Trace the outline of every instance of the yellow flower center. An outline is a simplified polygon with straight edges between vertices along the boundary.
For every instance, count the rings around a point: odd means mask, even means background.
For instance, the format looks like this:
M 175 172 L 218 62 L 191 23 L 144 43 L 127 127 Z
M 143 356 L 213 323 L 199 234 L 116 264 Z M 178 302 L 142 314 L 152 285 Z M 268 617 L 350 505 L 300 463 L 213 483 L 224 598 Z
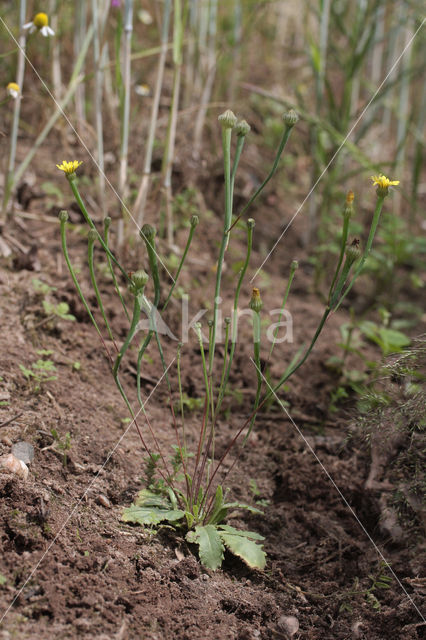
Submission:
M 14 91 L 18 93 L 20 92 L 20 88 L 18 84 L 14 82 L 9 82 L 6 88 L 9 91 Z
M 39 29 L 44 28 L 42 27 L 48 26 L 48 17 L 46 13 L 41 13 L 36 14 L 33 20 L 34 25 Z
M 64 171 L 66 175 L 70 175 L 74 173 L 75 173 L 76 169 L 83 163 L 80 161 L 75 160 L 73 161 L 63 161 L 61 165 L 56 165 L 58 169 Z

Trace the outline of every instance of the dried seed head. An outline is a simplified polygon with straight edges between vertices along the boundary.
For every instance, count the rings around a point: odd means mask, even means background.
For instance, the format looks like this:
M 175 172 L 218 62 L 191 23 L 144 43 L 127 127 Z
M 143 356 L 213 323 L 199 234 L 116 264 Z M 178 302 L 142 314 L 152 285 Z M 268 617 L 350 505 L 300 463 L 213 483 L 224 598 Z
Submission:
M 283 120 L 287 127 L 292 127 L 296 125 L 299 120 L 299 117 L 296 111 L 292 109 L 289 110 L 289 111 L 284 114 L 283 115 Z
M 259 314 L 263 306 L 260 295 L 260 292 L 258 288 L 253 288 L 252 290 L 252 294 L 249 305 L 249 308 L 253 311 Z
M 228 129 L 233 129 L 237 123 L 237 119 L 235 115 L 232 111 L 228 109 L 225 112 L 218 116 L 218 119 L 223 128 Z
M 242 120 L 238 121 L 235 127 L 235 131 L 237 135 L 237 136 L 244 137 L 250 132 L 251 128 L 249 124 L 248 124 L 246 120 Z

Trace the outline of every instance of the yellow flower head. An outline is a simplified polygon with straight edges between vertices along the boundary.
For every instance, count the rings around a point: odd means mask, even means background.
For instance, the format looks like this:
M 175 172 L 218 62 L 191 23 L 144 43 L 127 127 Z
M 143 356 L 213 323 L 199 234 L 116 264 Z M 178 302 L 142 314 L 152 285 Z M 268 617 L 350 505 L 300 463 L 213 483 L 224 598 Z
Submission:
M 83 163 L 80 161 L 75 160 L 71 161 L 63 161 L 61 165 L 58 164 L 56 165 L 58 169 L 64 171 L 67 176 L 74 174 L 75 174 L 76 169 Z
M 398 180 L 390 180 L 382 174 L 378 176 L 370 176 L 373 182 L 373 186 L 377 185 L 377 194 L 382 197 L 384 197 L 388 195 L 389 186 L 394 186 L 399 185 L 400 181 Z
M 48 26 L 48 17 L 46 13 L 41 12 L 36 14 L 33 20 L 34 25 L 39 29 L 41 29 L 46 26 Z
M 19 96 L 20 92 L 20 88 L 18 84 L 14 82 L 11 82 L 7 84 L 6 90 L 8 95 L 15 99 Z

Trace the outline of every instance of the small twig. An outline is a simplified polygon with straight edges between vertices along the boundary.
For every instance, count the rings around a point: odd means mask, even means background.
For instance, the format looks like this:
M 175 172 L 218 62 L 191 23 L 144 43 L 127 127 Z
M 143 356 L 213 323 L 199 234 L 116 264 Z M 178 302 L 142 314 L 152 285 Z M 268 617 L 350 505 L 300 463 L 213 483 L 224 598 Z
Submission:
M 23 412 L 21 412 L 11 418 L 1 423 L 0 424 L 0 428 L 1 428 L 8 425 L 9 424 L 23 415 Z

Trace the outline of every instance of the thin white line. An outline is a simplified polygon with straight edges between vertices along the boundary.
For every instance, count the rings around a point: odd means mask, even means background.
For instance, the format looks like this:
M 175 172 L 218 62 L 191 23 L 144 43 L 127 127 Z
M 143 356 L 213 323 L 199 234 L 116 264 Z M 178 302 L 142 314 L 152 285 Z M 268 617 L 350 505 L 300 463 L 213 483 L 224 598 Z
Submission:
M 364 526 L 336 483 L 319 458 L 317 454 L 294 421 L 293 419 L 274 390 L 264 376 L 252 358 L 250 356 L 250 359 L 257 370 L 261 375 L 268 388 L 272 392 L 279 404 L 290 420 L 300 436 L 307 446 L 338 493 L 345 505 L 349 510 L 385 564 L 417 612 L 424 622 L 426 622 L 426 620 L 411 597 L 408 593 L 390 565 Z
M 132 214 L 106 175 L 105 172 L 100 169 L 99 165 L 82 138 L 74 127 L 70 120 L 51 92 L 49 88 L 36 69 L 28 57 L 24 49 L 21 47 L 6 23 L 2 17 L 0 16 L 1 21 L 7 30 L 9 34 L 17 46 L 22 52 L 26 60 L 53 101 L 67 123 L 74 133 L 80 143 L 83 147 L 98 170 L 99 174 L 103 176 L 106 182 L 126 212 L 134 223 L 140 234 L 141 230 Z M 157 258 L 173 282 L 175 283 L 173 276 L 172 276 L 156 251 Z M 141 235 L 145 238 L 144 234 Z
M 270 251 L 254 274 L 250 281 L 251 283 L 256 278 L 259 272 L 291 225 L 296 217 L 319 183 L 324 175 L 327 171 L 362 118 L 392 73 L 394 69 L 399 63 L 401 59 L 410 46 L 422 27 L 426 19 L 424 18 L 422 22 L 405 47 L 402 52 L 394 63 L 385 77 L 367 104 L 364 108 L 336 151 L 327 165 L 311 188 L 309 192 L 302 202 L 297 210 L 290 220 Z
M 96 481 L 100 473 L 104 468 L 127 433 L 134 423 L 136 419 L 142 411 L 142 407 L 141 407 L 128 427 L 120 437 L 116 444 L 109 453 L 103 464 L 80 498 L 46 550 L 29 575 L 5 611 L 0 619 L 0 625 L 25 587 L 31 579 L 50 550 L 54 545 L 65 527 L 74 514 L 83 499 Z M 144 408 L 168 371 L 174 362 L 176 358 L 172 360 L 152 390 L 143 404 L 143 408 Z

